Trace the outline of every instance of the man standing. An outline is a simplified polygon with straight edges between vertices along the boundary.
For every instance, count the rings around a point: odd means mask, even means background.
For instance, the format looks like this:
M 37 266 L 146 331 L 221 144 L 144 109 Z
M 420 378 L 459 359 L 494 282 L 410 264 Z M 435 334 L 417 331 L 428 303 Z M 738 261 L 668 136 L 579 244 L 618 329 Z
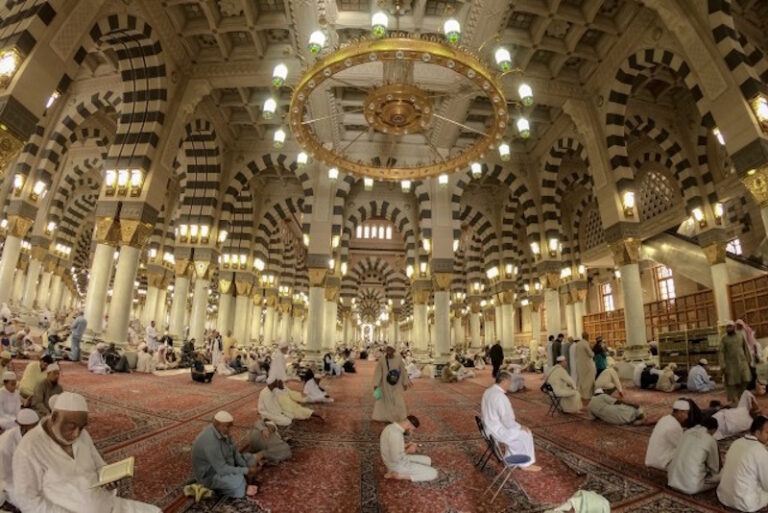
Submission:
M 41 418 L 51 413 L 49 402 L 50 397 L 62 393 L 63 389 L 58 383 L 60 375 L 60 369 L 58 364 L 51 364 L 46 369 L 46 378 L 37 385 L 30 401 L 30 408 L 34 409 Z
M 683 434 L 683 430 L 682 426 L 687 420 L 690 409 L 690 404 L 685 400 L 680 399 L 673 403 L 673 410 L 671 414 L 667 414 L 658 421 L 650 437 L 645 458 L 645 465 L 649 467 L 656 468 L 660 470 L 666 470 L 679 444 Z
M 714 418 L 708 417 L 703 419 L 701 424 L 693 427 L 684 432 L 677 450 L 668 467 L 668 485 L 672 488 L 691 495 L 716 487 L 720 479 L 720 459 L 717 443 L 713 436 L 718 428 L 718 422 Z
M 274 378 L 274 380 L 284 382 L 288 380 L 285 355 L 288 353 L 289 347 L 287 342 L 281 342 L 278 349 L 273 352 L 269 369 L 268 378 Z
M 593 396 L 594 383 L 596 375 L 596 366 L 594 360 L 594 353 L 590 346 L 585 332 L 582 339 L 576 342 L 575 347 L 575 363 L 577 378 L 577 384 L 582 399 L 588 400 Z
M 768 451 L 765 446 L 768 442 L 768 418 L 760 416 L 755 419 L 750 428 L 750 434 L 733 442 L 725 456 L 725 462 L 717 492 L 718 498 L 722 504 L 740 511 L 753 512 L 760 510 L 768 505 Z
M 37 425 L 39 421 L 38 415 L 32 409 L 23 409 L 18 412 L 15 418 L 13 427 L 7 428 L 0 437 L 0 461 L 5 463 L 0 466 L 0 505 L 1 507 L 6 499 L 13 504 L 13 470 L 12 465 L 13 455 L 21 439 L 26 433 Z
M 385 475 L 385 479 L 399 479 L 417 482 L 431 481 L 437 478 L 437 470 L 431 467 L 431 460 L 428 456 L 415 454 L 417 450 L 417 444 L 410 442 L 407 446 L 404 442 L 404 436 L 412 433 L 420 424 L 416 416 L 410 415 L 398 422 L 394 422 L 385 427 L 380 437 L 380 448 L 382 459 L 388 471 Z
M 565 368 L 566 362 L 564 355 L 556 358 L 556 364 L 545 378 L 545 382 L 551 385 L 554 393 L 559 399 L 564 412 L 569 413 L 575 413 L 580 411 L 582 407 L 582 402 L 581 397 L 576 385 Z
M 147 327 L 145 333 L 145 341 L 148 347 L 152 351 L 156 351 L 158 343 L 157 336 L 157 331 L 155 326 L 155 322 L 153 319 Z
M 98 472 L 105 463 L 85 428 L 88 422 L 88 409 L 85 399 L 79 394 L 64 392 L 58 398 L 52 415 L 27 433 L 20 442 L 13 457 L 14 503 L 20 510 L 27 512 L 88 512 L 161 513 L 160 509 L 151 505 L 121 498 L 101 487 L 93 487 L 98 481 Z
M 395 348 L 391 345 L 387 345 L 384 356 L 379 358 L 374 373 L 373 385 L 375 401 L 372 418 L 374 421 L 393 422 L 399 422 L 406 418 L 407 414 L 403 393 L 411 384 L 402 359 L 399 355 L 395 355 Z
M 511 405 L 505 391 L 509 386 L 511 375 L 503 370 L 496 378 L 496 383 L 487 389 L 483 394 L 481 402 L 481 413 L 483 424 L 488 433 L 497 441 L 507 446 L 506 455 L 524 455 L 530 457 L 531 461 L 526 467 L 520 467 L 530 471 L 537 471 L 541 468 L 535 465 L 535 451 L 533 437 L 529 428 L 524 427 L 517 422 Z
M 504 354 L 503 349 L 499 341 L 497 340 L 494 345 L 490 347 L 489 354 L 493 368 L 492 371 L 492 375 L 495 379 L 499 373 L 499 369 L 502 364 L 504 360 Z
M 730 320 L 726 326 L 726 334 L 722 337 L 720 347 L 720 360 L 723 365 L 724 375 L 724 379 L 728 400 L 730 404 L 736 404 L 750 381 L 751 377 L 751 373 L 749 365 L 751 358 L 748 346 L 744 337 L 736 332 L 734 323 Z
M 71 332 L 71 352 L 70 357 L 72 361 L 79 362 L 80 360 L 80 346 L 83 335 L 87 327 L 87 321 L 81 309 L 70 326 Z
M 703 393 L 712 391 L 715 387 L 715 383 L 711 379 L 706 370 L 708 363 L 706 359 L 703 358 L 698 361 L 698 364 L 694 366 L 689 370 L 687 382 L 687 390 L 694 392 L 701 392 Z
M 561 332 L 554 340 L 553 343 L 552 348 L 553 360 L 556 365 L 558 357 L 562 355 L 562 344 L 564 336 Z
M 111 368 L 107 364 L 104 357 L 104 354 L 106 347 L 104 343 L 99 342 L 96 346 L 96 350 L 89 355 L 87 367 L 89 371 L 95 374 L 107 374 L 111 372 Z
M 213 423 L 205 428 L 194 441 L 191 452 L 193 469 L 198 483 L 225 497 L 240 498 L 255 495 L 257 490 L 255 486 L 248 486 L 246 481 L 254 478 L 259 468 L 254 455 L 247 453 L 241 454 L 237 449 L 229 434 L 234 421 L 233 417 L 227 411 L 219 411 L 214 417 Z

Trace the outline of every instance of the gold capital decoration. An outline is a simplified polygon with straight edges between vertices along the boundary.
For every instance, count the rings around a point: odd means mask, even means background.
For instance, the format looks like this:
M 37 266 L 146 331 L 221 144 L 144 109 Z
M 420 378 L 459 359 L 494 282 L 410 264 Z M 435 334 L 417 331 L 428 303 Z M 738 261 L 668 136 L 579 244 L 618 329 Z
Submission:
M 326 286 L 324 295 L 326 301 L 331 302 L 336 302 L 338 298 L 339 292 L 339 287 L 333 286 Z
M 24 238 L 34 222 L 34 220 L 18 215 L 10 215 L 7 219 L 7 229 L 6 227 L 7 234 L 19 238 Z
M 63 277 L 66 271 L 65 267 L 61 266 L 56 266 L 53 272 L 53 274 L 56 276 Z
M 608 244 L 614 259 L 615 265 L 620 266 L 636 263 L 639 261 L 641 241 L 639 239 L 629 238 L 616 241 Z
M 324 283 L 328 270 L 323 268 L 308 268 L 309 281 L 310 287 L 322 287 Z
M 726 245 L 724 242 L 718 241 L 705 246 L 702 248 L 708 261 L 709 265 L 721 264 L 726 262 Z
M 512 290 L 506 290 L 499 294 L 501 303 L 506 305 L 510 305 L 514 304 L 515 298 L 515 292 Z
M 153 231 L 153 226 L 149 223 L 143 222 L 138 220 L 126 219 L 121 219 L 119 222 L 120 234 L 120 241 L 122 245 L 126 245 L 138 248 L 142 248 L 147 242 Z
M 93 239 L 100 244 L 116 245 L 120 242 L 121 238 L 120 226 L 113 217 L 100 217 L 96 219 Z
M 582 302 L 586 301 L 588 293 L 588 291 L 585 287 L 584 289 L 577 289 L 577 301 Z
M 158 288 L 162 288 L 165 275 L 165 273 L 157 272 L 147 272 L 147 280 L 148 286 Z
M 560 277 L 560 273 L 556 272 L 548 272 L 543 276 L 543 280 L 546 284 L 547 288 L 551 289 L 555 289 L 559 288 L 561 279 Z
M 291 312 L 292 304 L 291 302 L 281 302 L 279 306 L 279 308 L 280 312 L 284 314 L 288 314 Z
M 218 284 L 218 289 L 220 293 L 225 294 L 229 294 L 233 283 L 232 280 L 219 279 Z
M 239 295 L 249 296 L 252 290 L 253 285 L 252 282 L 244 280 L 235 280 L 235 284 L 236 290 Z
M 20 258 L 18 259 L 16 269 L 26 273 L 27 267 L 28 269 L 29 259 L 27 258 Z
M 428 289 L 413 289 L 412 294 L 413 304 L 425 305 L 428 303 L 431 291 Z
M 185 259 L 179 259 L 175 260 L 174 267 L 174 272 L 175 276 L 180 277 L 191 277 L 192 270 L 191 268 L 190 261 Z
M 534 312 L 540 312 L 541 307 L 543 303 L 540 301 L 532 301 L 530 302 L 531 310 Z
M 746 189 L 753 195 L 756 201 L 761 208 L 768 206 L 768 164 L 759 168 L 752 170 L 741 178 L 741 180 Z
M 24 144 L 24 142 L 4 128 L 0 130 L 0 176 L 4 176 L 7 175 L 10 168 Z
M 195 261 L 194 266 L 195 276 L 199 279 L 207 279 L 210 277 L 211 265 L 211 261 Z
M 470 303 L 470 309 L 471 313 L 476 314 L 481 312 L 480 300 L 471 300 Z
M 267 295 L 266 300 L 266 304 L 267 308 L 273 308 L 276 306 L 277 302 L 277 296 L 275 295 Z
M 48 254 L 48 248 L 40 246 L 33 245 L 30 252 L 31 258 L 42 262 Z
M 254 291 L 254 292 L 251 297 L 252 297 L 252 301 L 254 305 L 260 308 L 263 302 L 263 296 L 260 292 L 260 288 L 258 291 Z
M 434 285 L 436 291 L 449 291 L 453 278 L 453 273 L 445 273 L 437 272 L 432 274 Z
M 49 273 L 53 273 L 54 270 L 56 265 L 56 261 L 52 259 L 48 259 L 43 262 L 43 271 Z

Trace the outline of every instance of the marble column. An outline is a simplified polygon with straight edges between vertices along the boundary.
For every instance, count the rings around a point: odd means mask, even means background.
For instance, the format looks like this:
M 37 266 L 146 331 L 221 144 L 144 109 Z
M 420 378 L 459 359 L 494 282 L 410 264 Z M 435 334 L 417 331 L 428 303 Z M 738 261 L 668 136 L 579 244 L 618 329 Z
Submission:
M 22 307 L 25 309 L 30 309 L 33 307 L 36 296 L 39 278 L 43 260 L 31 257 L 29 261 L 22 299 Z
M 241 344 L 248 344 L 251 326 L 250 327 L 248 315 L 252 307 L 253 301 L 251 297 L 253 287 L 252 276 L 245 274 L 238 274 L 235 278 L 235 290 L 236 294 L 235 305 L 235 320 L 232 331 L 235 338 Z
M 253 307 L 252 305 L 251 324 L 251 339 L 257 344 L 264 342 L 261 336 L 262 326 L 262 303 L 263 297 L 259 294 L 252 296 Z
M 560 296 L 557 289 L 547 288 L 544 293 L 544 300 L 546 308 L 546 321 L 548 334 L 556 336 L 562 331 L 561 321 Z
M 291 303 L 282 303 L 280 308 L 281 312 L 281 316 L 280 333 L 279 338 L 281 342 L 290 342 L 291 340 L 292 317 L 291 316 Z
M 472 311 L 469 316 L 470 332 L 470 347 L 476 349 L 482 346 L 480 323 L 480 315 L 478 311 Z
M 710 265 L 710 270 L 712 278 L 712 289 L 714 298 L 718 324 L 721 325 L 727 321 L 732 319 L 728 289 L 730 278 L 726 262 L 725 242 L 717 241 L 702 247 Z
M 87 322 L 87 331 L 98 336 L 102 331 L 102 324 L 107 298 L 109 283 L 115 250 L 114 246 L 100 242 L 96 246 L 92 264 L 89 274 L 84 314 Z M 46 297 L 42 289 L 38 295 L 38 304 L 42 303 Z
M 416 358 L 425 358 L 427 353 L 429 337 L 428 329 L 427 306 L 425 303 L 418 303 L 414 301 L 413 310 L 413 331 L 412 335 L 413 353 Z
M 52 272 L 44 268 L 43 273 L 42 273 L 36 297 L 37 309 L 44 309 L 50 290 L 50 285 L 52 278 Z M 106 289 L 104 292 L 105 299 L 106 297 Z M 102 306 L 103 309 L 103 303 Z M 100 322 L 99 325 L 100 328 Z
M 0 260 L 0 283 L 4 284 L 0 288 L 0 303 L 6 303 L 10 301 L 13 290 L 12 286 L 13 278 L 21 252 L 21 244 L 22 238 L 8 233 L 5 240 L 2 253 Z
M 12 292 L 11 299 L 14 305 L 19 305 L 22 297 L 23 293 L 25 278 L 25 269 L 17 268 L 14 274 L 13 281 L 13 288 Z
M 264 345 L 270 346 L 274 343 L 273 330 L 276 312 L 275 311 L 275 303 L 276 297 L 272 296 L 267 298 L 267 304 L 264 322 Z
M 47 299 L 46 307 L 55 314 L 56 312 L 55 302 L 60 293 L 62 284 L 61 269 L 56 269 L 52 277 L 50 288 L 50 292 Z
M 627 340 L 627 348 L 632 347 L 645 346 L 647 342 L 642 287 L 639 267 L 639 263 L 629 263 L 619 266 L 622 284 L 622 290 L 624 301 L 624 308 L 625 324 Z
M 493 344 L 497 341 L 501 342 L 504 336 L 503 314 L 501 305 L 497 303 L 494 307 L 494 335 Z
M 154 316 L 154 321 L 155 319 L 157 329 L 159 333 L 164 333 L 167 328 L 169 330 L 167 316 L 167 292 L 168 294 L 167 286 L 158 289 L 158 294 Z
M 144 306 L 141 317 L 141 322 L 144 327 L 148 326 L 152 320 L 156 320 L 154 316 L 156 312 L 159 293 L 159 290 L 157 286 L 153 286 L 148 284 L 146 297 Z
M 121 246 L 113 284 L 113 292 L 109 309 L 109 319 L 106 336 L 106 341 L 121 344 L 127 342 L 127 332 L 133 300 L 134 285 L 141 252 L 139 248 L 128 245 Z
M 579 300 L 574 304 L 575 316 L 576 329 L 576 333 L 580 338 L 584 331 L 583 318 L 586 314 L 585 309 L 585 300 Z M 586 295 L 586 289 L 582 292 Z M 581 294 L 581 290 L 579 293 Z
M 350 330 L 349 323 L 349 313 L 345 313 L 343 316 L 343 337 L 342 339 L 343 343 L 346 347 L 350 347 L 349 340 L 349 334 Z
M 59 284 L 58 288 L 53 291 L 51 295 L 52 299 L 51 311 L 55 314 L 61 310 L 63 297 L 66 287 L 61 277 L 58 273 L 62 273 L 65 271 L 62 269 L 57 269 L 57 274 L 59 278 Z
M 441 287 L 439 285 L 435 292 L 435 335 L 433 351 L 435 360 L 439 363 L 445 363 L 448 359 L 451 348 L 451 308 L 448 287 Z M 447 285 L 450 286 L 450 280 Z
M 231 280 L 225 280 L 219 279 L 219 300 L 216 323 L 216 330 L 224 334 L 232 328 L 229 322 L 231 315 L 231 311 L 234 300 L 232 293 L 232 289 L 233 285 Z
M 305 340 L 306 344 L 306 355 L 309 360 L 317 362 L 322 358 L 321 352 L 322 348 L 322 336 L 318 336 L 324 332 L 325 306 L 325 291 L 323 285 L 324 277 L 327 271 L 320 269 L 309 268 L 309 273 L 310 281 L 308 310 L 307 314 Z
M 188 294 L 189 293 L 191 269 L 188 261 L 179 259 L 176 262 L 175 276 L 170 315 L 169 328 L 169 335 L 175 340 L 182 340 L 184 333 L 184 322 L 186 314 Z
M 514 292 L 510 291 L 506 291 L 501 305 L 501 311 L 503 319 L 502 324 L 502 330 L 503 330 L 501 338 L 502 346 L 505 352 L 511 352 L 515 344 L 515 315 Z
M 198 340 L 202 340 L 204 335 L 205 328 L 205 324 L 207 316 L 208 296 L 210 287 L 210 281 L 207 276 L 201 277 L 199 276 L 195 278 L 193 299 L 190 317 L 190 333 L 189 337 Z
M 323 350 L 330 350 L 335 347 L 336 337 L 337 304 L 335 300 L 326 300 L 324 306 L 325 311 L 323 341 Z M 327 288 L 325 292 L 327 298 L 329 294 Z
M 464 343 L 464 335 L 462 321 L 460 312 L 454 312 L 453 323 L 453 340 L 454 348 L 458 350 L 463 347 Z
M 576 326 L 575 305 L 573 301 L 571 301 L 569 297 L 565 307 L 567 334 L 575 339 L 581 335 L 577 331 Z

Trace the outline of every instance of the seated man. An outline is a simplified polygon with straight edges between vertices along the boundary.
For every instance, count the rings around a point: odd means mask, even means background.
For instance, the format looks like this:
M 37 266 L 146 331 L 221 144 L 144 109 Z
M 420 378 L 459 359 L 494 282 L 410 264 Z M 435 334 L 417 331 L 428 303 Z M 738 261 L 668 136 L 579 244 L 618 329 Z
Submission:
M 632 404 L 621 401 L 605 393 L 602 389 L 598 388 L 595 392 L 588 405 L 589 412 L 595 417 L 607 423 L 616 425 L 635 424 L 642 424 L 644 416 L 642 408 L 637 405 Z
M 259 413 L 263 418 L 272 422 L 279 426 L 289 426 L 292 421 L 292 417 L 282 409 L 277 397 L 278 381 L 273 377 L 267 379 L 267 386 L 262 389 L 259 395 L 258 402 L 258 409 Z
M 266 462 L 274 464 L 284 461 L 290 458 L 292 454 L 291 449 L 287 442 L 281 436 L 275 423 L 259 419 L 254 425 L 251 431 L 249 439 L 250 447 L 250 451 L 254 454 L 261 454 Z
M 624 398 L 622 384 L 619 376 L 615 368 L 615 361 L 609 361 L 608 366 L 604 371 L 600 373 L 595 382 L 595 387 L 603 389 L 606 395 L 612 395 L 615 391 L 618 392 L 619 397 Z
M 310 409 L 302 406 L 305 400 L 301 393 L 287 388 L 281 380 L 276 380 L 276 388 L 275 393 L 279 404 L 283 412 L 288 415 L 291 419 L 304 420 L 314 417 L 322 419 L 321 416 Z
M 410 435 L 420 424 L 416 416 L 410 415 L 404 421 L 394 422 L 385 427 L 380 436 L 380 448 L 382 459 L 387 469 L 384 479 L 401 479 L 416 482 L 430 481 L 437 478 L 437 470 L 431 467 L 431 459 L 427 456 L 415 454 L 417 450 L 417 444 L 413 442 L 406 445 L 404 441 L 404 435 Z
M 206 371 L 206 361 L 204 356 L 201 352 L 197 352 L 194 364 L 191 368 L 191 376 L 193 381 L 201 383 L 211 383 L 212 379 L 214 375 L 214 371 Z
M 656 367 L 656 363 L 648 363 L 642 371 L 640 377 L 640 388 L 645 389 L 654 389 L 660 377 L 661 373 Z
M 510 375 L 509 389 L 507 390 L 511 393 L 515 393 L 526 389 L 524 376 L 522 374 L 522 366 L 514 363 L 510 363 L 507 367 L 507 371 Z
M 234 371 L 237 374 L 244 372 L 247 370 L 245 366 L 242 361 L 242 356 L 239 354 L 237 354 L 234 359 L 230 362 L 230 366 Z
M 58 364 L 52 364 L 46 367 L 46 378 L 36 386 L 35 390 L 30 400 L 30 408 L 34 409 L 41 419 L 51 413 L 51 409 L 49 403 L 50 396 L 63 393 L 63 389 L 58 383 L 60 375 L 60 369 Z
M 128 362 L 126 356 L 120 353 L 116 348 L 114 343 L 110 343 L 104 354 L 105 361 L 112 371 L 121 373 L 130 372 Z
M 248 480 L 252 480 L 260 468 L 253 454 L 247 453 L 240 453 L 229 435 L 234 419 L 228 412 L 220 411 L 214 416 L 213 423 L 205 428 L 196 438 L 192 447 L 192 464 L 197 482 L 202 485 L 225 497 L 241 498 L 255 495 L 257 490 L 256 486 L 248 486 Z
M 561 406 L 566 413 L 575 413 L 580 411 L 582 407 L 582 400 L 579 390 L 567 370 L 567 362 L 565 356 L 558 356 L 556 360 L 556 364 L 545 377 L 545 381 L 552 386 L 554 393 L 560 400 Z
M 95 350 L 90 353 L 87 365 L 88 371 L 97 374 L 107 374 L 111 372 L 111 368 L 107 364 L 104 357 L 104 354 L 106 347 L 104 343 L 99 342 L 96 346 Z
M 145 373 L 152 373 L 154 370 L 154 364 L 152 356 L 146 344 L 143 343 L 139 345 L 139 350 L 137 358 L 136 372 Z
M 672 413 L 664 416 L 656 424 L 649 440 L 644 465 L 665 471 L 673 455 L 679 444 L 683 433 L 683 424 L 688 418 L 690 408 L 690 404 L 685 400 L 680 399 L 674 402 Z
M 322 387 L 320 387 L 319 381 L 316 377 L 311 369 L 307 369 L 307 371 L 303 374 L 302 379 L 305 383 L 303 391 L 306 398 L 305 403 L 332 403 L 333 400 Z
M 721 408 L 711 416 L 717 420 L 719 426 L 717 431 L 714 435 L 715 440 L 720 440 L 746 432 L 749 428 L 755 418 L 761 415 L 761 411 L 753 395 L 745 389 L 736 408 Z
M 112 512 L 135 513 L 161 513 L 160 509 L 151 505 L 117 497 L 114 492 L 94 485 L 98 482 L 98 472 L 105 463 L 85 428 L 88 422 L 88 409 L 85 399 L 79 394 L 64 392 L 56 400 L 53 414 L 24 436 L 18 446 L 13 456 L 14 504 L 21 510 L 27 512 Z
M 10 364 L 12 357 L 11 353 L 7 350 L 3 350 L 0 354 L 0 373 L 4 373 L 10 369 Z
M 406 358 L 406 370 L 410 379 L 416 379 L 422 377 L 422 371 L 418 364 L 410 356 Z
M 181 355 L 179 367 L 184 368 L 192 367 L 196 358 L 195 351 L 195 339 L 193 338 L 188 340 L 183 343 L 181 351 Z
M 693 427 L 685 431 L 680 441 L 678 448 L 668 466 L 668 485 L 672 488 L 690 495 L 696 494 L 716 487 L 720 478 L 720 459 L 717 443 L 713 436 L 718 427 L 717 421 L 711 417 L 703 419 L 701 424 Z
M 39 421 L 38 415 L 32 409 L 23 409 L 18 412 L 15 419 L 14 426 L 9 428 L 0 435 L 0 461 L 4 462 L 0 467 L 0 507 L 6 500 L 13 504 L 13 470 L 12 465 L 13 455 L 21 439 L 26 433 L 37 425 Z
M 483 423 L 486 430 L 497 442 L 506 446 L 506 455 L 524 455 L 530 457 L 531 461 L 525 468 L 530 471 L 537 471 L 541 468 L 535 465 L 535 451 L 533 438 L 531 430 L 519 424 L 515 418 L 514 411 L 505 393 L 508 389 L 511 376 L 507 371 L 500 371 L 495 378 L 495 383 L 484 392 L 481 402 L 481 414 Z
M 28 364 L 25 369 L 20 383 L 19 384 L 19 391 L 22 398 L 28 402 L 34 391 L 36 386 L 45 379 L 45 373 L 47 366 L 53 363 L 53 358 L 49 355 L 46 354 L 41 357 L 39 361 L 33 361 Z
M 706 367 L 709 362 L 705 359 L 700 359 L 697 365 L 694 366 L 689 370 L 687 382 L 687 390 L 694 392 L 709 392 L 715 389 L 715 384 L 711 379 L 706 371 Z
M 16 390 L 17 380 L 15 373 L 7 371 L 2 375 L 3 385 L 0 389 L 0 430 L 5 430 L 10 429 L 16 426 L 16 419 L 21 407 L 21 400 L 18 391 Z
M 746 512 L 755 512 L 768 506 L 768 451 L 765 446 L 768 442 L 768 418 L 760 416 L 754 420 L 750 428 L 750 434 L 733 442 L 726 454 L 717 495 L 721 503 L 729 507 Z
M 663 369 L 661 374 L 659 377 L 655 387 L 658 390 L 665 392 L 672 392 L 681 388 L 681 384 L 677 382 L 679 378 L 675 373 L 678 365 L 674 363 L 670 363 Z

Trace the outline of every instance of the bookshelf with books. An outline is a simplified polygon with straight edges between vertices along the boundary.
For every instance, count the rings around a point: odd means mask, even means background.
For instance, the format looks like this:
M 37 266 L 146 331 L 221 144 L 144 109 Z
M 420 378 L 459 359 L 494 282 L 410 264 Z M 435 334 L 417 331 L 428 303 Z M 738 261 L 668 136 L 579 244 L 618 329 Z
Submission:
M 677 373 L 682 376 L 681 382 L 686 379 L 689 369 L 698 363 L 700 359 L 705 358 L 708 362 L 708 371 L 711 377 L 717 382 L 721 382 L 722 371 L 719 359 L 719 336 L 715 327 L 709 327 L 678 331 L 673 331 L 660 334 L 658 339 L 659 359 L 659 364 L 661 368 L 671 363 L 677 363 Z

